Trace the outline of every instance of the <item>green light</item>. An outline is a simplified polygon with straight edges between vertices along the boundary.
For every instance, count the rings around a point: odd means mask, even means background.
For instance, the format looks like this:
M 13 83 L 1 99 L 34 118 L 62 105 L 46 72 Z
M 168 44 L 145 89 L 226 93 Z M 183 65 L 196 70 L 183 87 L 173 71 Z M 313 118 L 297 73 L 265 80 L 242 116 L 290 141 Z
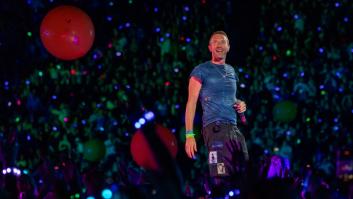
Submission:
M 287 50 L 286 53 L 287 56 L 291 56 L 292 52 L 291 50 Z
M 319 93 L 322 95 L 326 95 L 326 91 L 323 90 Z
M 299 144 L 301 143 L 301 140 L 299 139 L 297 139 L 296 143 Z
M 57 64 L 56 67 L 59 71 L 61 69 L 61 65 Z
M 183 45 L 182 50 L 185 51 L 186 49 L 185 45 L 184 47 Z
M 15 121 L 16 121 L 17 124 L 20 120 L 20 117 L 16 117 Z
M 76 193 L 75 196 L 75 198 L 80 198 L 80 194 L 78 193 Z
M 38 74 L 41 78 L 43 76 L 43 72 L 41 71 L 39 71 Z
M 129 4 L 132 4 L 133 2 L 133 0 L 129 0 Z
M 306 122 L 310 122 L 311 120 L 311 118 L 307 117 L 306 120 Z
M 29 30 L 29 32 L 27 32 L 27 36 L 30 37 L 32 36 L 32 34 Z

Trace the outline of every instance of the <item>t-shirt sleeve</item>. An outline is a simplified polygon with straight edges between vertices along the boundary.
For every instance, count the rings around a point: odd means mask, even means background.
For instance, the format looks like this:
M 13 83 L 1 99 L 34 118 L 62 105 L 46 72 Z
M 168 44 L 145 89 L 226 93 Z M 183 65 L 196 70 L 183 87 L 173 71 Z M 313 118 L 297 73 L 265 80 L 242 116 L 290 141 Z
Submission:
M 200 66 L 196 66 L 192 71 L 189 77 L 189 78 L 193 77 L 198 81 L 201 83 L 203 82 L 203 76 L 202 71 Z

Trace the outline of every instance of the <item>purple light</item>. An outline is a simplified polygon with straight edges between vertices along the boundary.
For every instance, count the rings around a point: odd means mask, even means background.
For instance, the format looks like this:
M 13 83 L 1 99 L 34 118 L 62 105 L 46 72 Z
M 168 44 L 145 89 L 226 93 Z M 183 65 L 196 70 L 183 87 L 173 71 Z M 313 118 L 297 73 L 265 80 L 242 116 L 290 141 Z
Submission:
M 27 135 L 27 140 L 30 141 L 31 140 L 31 136 L 29 135 Z
M 156 13 L 159 11 L 158 7 L 155 7 L 154 9 L 154 13 L 155 11 Z
M 264 154 L 268 154 L 269 152 L 266 148 L 264 151 Z
M 318 28 L 317 26 L 317 31 L 320 32 L 322 31 L 320 30 L 322 30 L 320 26 Z
M 342 93 L 344 90 L 341 86 L 339 89 L 339 93 L 340 91 Z
M 190 10 L 188 6 L 184 6 L 184 11 L 187 12 Z
M 176 133 L 176 129 L 174 127 L 171 131 L 172 133 Z
M 319 86 L 320 90 L 324 89 L 326 87 L 323 85 L 321 85 Z
M 187 17 L 186 16 L 182 16 L 182 20 L 185 21 L 187 20 Z
M 336 2 L 335 5 L 336 9 L 338 7 L 340 7 L 340 3 L 338 2 Z
M 58 130 L 56 126 L 53 126 L 52 129 L 53 131 L 57 131 Z
M 166 33 L 165 35 L 168 39 L 170 37 L 170 33 Z
M 301 72 L 300 75 L 302 77 L 304 77 L 305 73 L 303 72 Z
M 154 117 L 154 113 L 150 111 L 144 114 L 144 118 L 149 121 L 153 119 Z
M 119 86 L 118 85 L 114 85 L 114 89 L 117 90 L 119 89 Z
M 324 52 L 324 49 L 323 48 L 319 48 L 319 52 L 322 53 Z
M 349 20 L 349 18 L 348 17 L 344 17 L 344 22 L 348 22 Z
M 277 31 L 280 32 L 282 31 L 282 27 L 280 25 L 278 28 L 277 26 Z
M 129 133 L 127 132 L 126 131 L 124 135 L 127 137 L 129 136 Z
M 55 96 L 54 94 L 52 97 L 53 100 L 56 100 L 57 98 L 56 94 Z
M 263 51 L 263 46 L 259 46 L 258 49 L 259 51 Z
M 11 107 L 12 106 L 12 102 L 10 100 L 7 104 L 8 107 Z
M 82 125 L 85 125 L 86 124 L 86 120 L 81 120 Z
M 125 25 L 126 28 L 127 26 L 127 28 L 131 26 L 131 25 L 128 21 Z
M 336 124 L 338 122 L 338 118 L 334 118 L 333 122 L 334 121 Z
M 177 103 L 175 106 L 176 109 L 179 109 L 180 107 L 179 103 L 178 105 Z
M 287 72 L 286 74 L 285 72 L 282 76 L 285 78 L 289 77 L 288 76 Z
M 187 44 L 188 43 L 192 42 L 191 41 L 191 40 L 188 36 L 186 39 Z
M 322 118 L 318 118 L 318 122 L 321 123 L 322 123 Z
M 9 84 L 8 80 L 7 82 L 6 80 L 4 83 L 5 86 L 8 86 Z
M 351 53 L 353 53 L 353 48 L 351 48 Z
M 241 88 L 245 88 L 247 86 L 243 83 L 241 83 L 240 86 Z
M 249 74 L 245 74 L 245 78 L 248 79 L 250 77 Z
M 123 54 L 121 52 L 117 52 L 114 54 L 118 57 L 119 57 Z
M 112 19 L 112 16 L 108 16 L 106 17 L 107 21 L 112 21 L 113 17 Z
M 276 86 L 275 89 L 276 91 L 280 91 L 280 88 Z

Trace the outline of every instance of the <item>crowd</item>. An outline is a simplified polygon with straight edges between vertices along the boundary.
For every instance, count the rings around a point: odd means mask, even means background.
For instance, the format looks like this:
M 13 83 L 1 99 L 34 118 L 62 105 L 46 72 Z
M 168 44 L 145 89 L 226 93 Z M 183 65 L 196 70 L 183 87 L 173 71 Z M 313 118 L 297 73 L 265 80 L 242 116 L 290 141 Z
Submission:
M 0 90 L 1 121 L 0 126 L 0 157 L 1 163 L 0 198 L 67 198 L 102 197 L 102 190 L 109 188 L 115 198 L 131 198 L 133 194 L 141 193 L 141 197 L 157 197 L 161 191 L 151 180 L 149 171 L 141 168 L 133 161 L 130 151 L 130 141 L 136 130 L 135 123 L 147 112 L 152 111 L 155 115 L 155 121 L 169 128 L 177 138 L 179 149 L 176 163 L 182 175 L 181 186 L 184 196 L 192 198 L 207 194 L 207 179 L 206 150 L 200 143 L 199 156 L 194 160 L 188 160 L 183 152 L 184 139 L 184 115 L 187 91 L 188 76 L 193 67 L 208 58 L 207 41 L 212 32 L 219 29 L 230 30 L 232 25 L 227 18 L 232 16 L 232 1 L 223 0 L 170 3 L 159 1 L 136 2 L 132 0 L 107 2 L 95 1 L 84 7 L 96 25 L 96 40 L 94 46 L 84 58 L 68 62 L 61 61 L 50 56 L 43 48 L 38 35 L 29 38 L 30 46 L 24 50 L 33 57 L 28 67 L 34 67 L 25 79 L 10 78 L 3 80 Z M 280 182 L 283 186 L 288 184 L 296 187 L 291 198 L 342 198 L 353 197 L 352 181 L 353 115 L 353 80 L 352 75 L 353 49 L 352 27 L 350 23 L 353 19 L 353 4 L 346 0 L 331 2 L 308 0 L 297 2 L 287 0 L 277 1 L 259 1 L 258 36 L 249 49 L 245 65 L 233 63 L 240 79 L 239 95 L 247 104 L 248 126 L 241 126 L 248 143 L 251 161 L 251 170 L 273 178 L 260 169 L 267 163 L 271 164 L 271 157 L 278 157 L 285 162 L 287 173 L 273 176 L 290 180 Z M 33 24 L 37 25 L 50 2 L 27 1 L 27 9 L 33 9 Z M 343 154 L 350 165 L 350 175 L 338 175 L 339 154 Z M 266 181 L 257 192 L 261 194 L 270 190 L 262 187 L 279 186 L 277 181 Z M 288 113 L 276 106 L 285 101 L 296 109 Z M 95 9 L 102 9 L 96 17 L 93 13 Z M 289 118 L 284 114 L 293 114 Z M 201 126 L 200 118 L 196 119 Z

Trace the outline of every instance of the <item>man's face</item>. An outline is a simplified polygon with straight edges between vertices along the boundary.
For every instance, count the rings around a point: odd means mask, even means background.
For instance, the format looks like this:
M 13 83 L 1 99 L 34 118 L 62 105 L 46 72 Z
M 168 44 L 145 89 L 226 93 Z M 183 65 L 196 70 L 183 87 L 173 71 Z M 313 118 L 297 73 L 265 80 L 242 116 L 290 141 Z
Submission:
M 230 48 L 228 39 L 227 38 L 227 37 L 221 34 L 214 34 L 210 40 L 209 45 L 209 47 L 208 45 L 209 50 L 212 54 L 212 59 L 215 60 L 220 60 L 225 59 L 228 52 Z

